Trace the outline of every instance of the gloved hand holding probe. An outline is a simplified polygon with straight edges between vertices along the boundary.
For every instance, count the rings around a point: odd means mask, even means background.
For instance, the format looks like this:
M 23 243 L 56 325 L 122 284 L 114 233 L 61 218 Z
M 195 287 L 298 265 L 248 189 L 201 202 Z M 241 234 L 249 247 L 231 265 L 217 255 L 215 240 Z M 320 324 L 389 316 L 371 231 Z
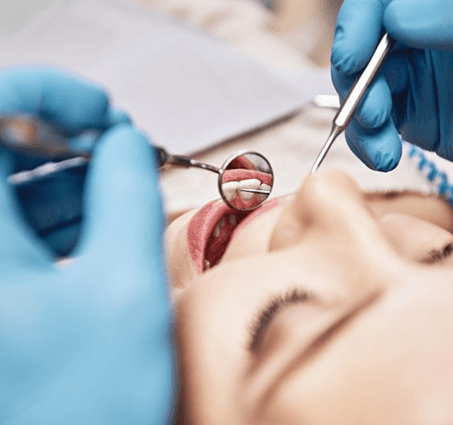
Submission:
M 346 130 L 346 139 L 353 152 L 370 168 L 382 171 L 389 171 L 396 167 L 401 157 L 401 141 L 399 134 L 406 140 L 422 148 L 436 152 L 443 157 L 453 161 L 453 25 L 453 9 L 451 0 L 345 0 L 339 13 L 332 53 L 332 78 L 341 99 L 345 97 L 358 74 L 366 65 L 384 31 L 388 32 L 398 43 L 387 59 L 379 76 L 369 90 L 362 104 Z
M 40 69 L 16 69 L 0 73 L 0 114 L 28 113 L 37 114 L 75 134 L 87 127 L 101 128 L 103 133 L 94 149 L 84 188 L 82 234 L 74 254 L 76 261 L 64 267 L 57 266 L 45 242 L 33 234 L 22 219 L 13 188 L 7 182 L 7 176 L 18 169 L 16 153 L 0 147 L 0 393 L 0 423 L 5 424 L 163 424 L 170 423 L 175 381 L 171 317 L 165 282 L 162 243 L 163 217 L 154 154 L 146 137 L 132 126 L 125 115 L 111 110 L 107 96 L 101 89 L 63 73 Z M 44 203 L 50 215 L 59 203 Z M 46 193 L 47 199 L 52 199 L 52 193 Z

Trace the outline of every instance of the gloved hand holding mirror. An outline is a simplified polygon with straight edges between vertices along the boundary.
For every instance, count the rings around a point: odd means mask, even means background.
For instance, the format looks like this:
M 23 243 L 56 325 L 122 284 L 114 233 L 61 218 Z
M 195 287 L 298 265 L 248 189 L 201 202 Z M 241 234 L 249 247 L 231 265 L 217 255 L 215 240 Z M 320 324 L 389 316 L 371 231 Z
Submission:
M 131 125 L 126 115 L 112 108 L 106 93 L 99 87 L 62 72 L 39 68 L 23 68 L 0 71 L 0 116 L 26 115 L 40 118 L 65 131 L 70 137 L 71 146 L 80 146 L 78 136 L 93 128 L 100 132 L 82 190 L 80 180 L 68 180 L 68 174 L 63 173 L 56 183 L 24 192 L 21 198 L 7 177 L 42 164 L 48 159 L 38 156 L 34 157 L 0 146 L 0 309 L 1 314 L 0 391 L 2 423 L 15 424 L 44 423 L 48 425 L 68 423 L 101 424 L 172 424 L 173 400 L 176 379 L 171 309 L 167 292 L 162 244 L 163 214 L 153 154 L 146 136 Z M 54 260 L 62 251 L 57 244 L 68 239 L 68 234 L 81 231 L 74 253 L 75 261 L 62 268 Z M 37 236 L 31 231 L 23 215 L 24 210 L 38 214 L 43 227 L 52 220 L 47 232 Z M 15 127 L 15 136 L 27 135 L 25 127 Z M 84 216 L 77 221 L 77 214 Z

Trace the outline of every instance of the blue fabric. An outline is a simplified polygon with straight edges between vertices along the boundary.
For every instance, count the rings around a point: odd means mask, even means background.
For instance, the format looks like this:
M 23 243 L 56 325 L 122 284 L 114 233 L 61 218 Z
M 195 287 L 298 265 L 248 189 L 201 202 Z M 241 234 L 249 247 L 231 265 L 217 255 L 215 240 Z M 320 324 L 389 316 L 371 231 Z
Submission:
M 399 43 L 388 58 L 380 74 L 356 112 L 355 118 L 346 130 L 346 139 L 353 152 L 370 168 L 382 171 L 388 171 L 396 167 L 401 157 L 401 142 L 398 132 L 406 140 L 425 149 L 437 152 L 442 157 L 453 160 L 453 10 L 450 0 L 356 0 L 345 0 L 339 12 L 331 58 L 332 62 L 332 79 L 341 99 L 345 97 L 357 75 L 368 62 L 383 32 L 387 31 Z
M 94 149 L 92 161 L 87 169 L 69 170 L 61 180 L 47 180 L 39 189 L 23 186 L 19 198 L 6 179 L 22 163 L 13 152 L 0 148 L 0 424 L 164 424 L 172 422 L 175 382 L 175 368 L 170 308 L 166 287 L 162 246 L 163 216 L 154 155 L 147 138 L 131 125 L 126 115 L 112 111 L 106 93 L 98 87 L 61 72 L 42 69 L 18 69 L 0 72 L 0 112 L 24 112 L 37 114 L 72 131 L 75 137 L 81 128 L 100 128 L 103 132 Z M 76 261 L 65 268 L 55 267 L 54 255 L 66 251 L 74 244 L 73 225 L 81 234 L 72 253 Z M 35 231 L 25 220 L 27 216 Z
M 436 163 L 426 157 L 426 151 L 423 150 L 411 144 L 408 153 L 409 158 L 414 160 L 418 171 L 422 174 L 439 195 L 440 195 L 444 198 L 453 206 L 453 186 L 450 182 L 446 173 L 437 167 Z

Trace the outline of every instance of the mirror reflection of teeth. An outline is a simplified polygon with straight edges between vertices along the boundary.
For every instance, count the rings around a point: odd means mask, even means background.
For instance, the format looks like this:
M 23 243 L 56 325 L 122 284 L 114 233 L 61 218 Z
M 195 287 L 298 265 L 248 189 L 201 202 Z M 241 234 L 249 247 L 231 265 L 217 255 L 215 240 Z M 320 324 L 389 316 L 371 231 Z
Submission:
M 250 192 L 246 192 L 240 191 L 240 189 L 259 189 L 259 188 L 261 184 L 260 180 L 256 179 L 246 179 L 248 180 L 243 180 L 239 181 L 239 194 L 243 199 L 245 201 L 251 200 L 255 194 Z
M 248 180 L 235 181 L 227 182 L 222 184 L 222 190 L 227 200 L 230 202 L 238 192 L 244 201 L 248 201 L 252 199 L 256 195 L 262 202 L 268 197 L 271 190 L 271 188 L 268 184 L 262 183 L 257 179 L 246 179 Z M 251 190 L 261 190 L 265 191 L 269 193 L 265 193 L 261 194 L 260 193 L 248 192 L 242 189 Z
M 264 183 L 262 183 L 259 188 L 260 190 L 264 190 L 270 192 L 272 187 Z M 258 198 L 260 201 L 264 201 L 270 195 L 268 194 L 257 194 Z
M 222 190 L 226 198 L 229 202 L 231 202 L 235 195 L 240 184 L 236 181 L 230 181 L 232 182 L 227 182 L 222 184 Z

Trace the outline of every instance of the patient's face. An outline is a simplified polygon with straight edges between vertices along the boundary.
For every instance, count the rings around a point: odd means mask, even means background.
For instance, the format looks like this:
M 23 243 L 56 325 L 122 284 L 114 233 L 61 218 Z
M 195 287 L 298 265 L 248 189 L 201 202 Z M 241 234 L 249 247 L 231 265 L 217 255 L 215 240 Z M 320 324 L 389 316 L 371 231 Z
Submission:
M 308 178 L 293 197 L 272 202 L 243 219 L 217 202 L 195 213 L 189 213 L 172 223 L 167 232 L 170 271 L 173 275 L 181 381 L 180 419 L 191 424 L 399 424 L 453 424 L 453 277 L 452 242 L 453 214 L 445 202 L 437 198 L 413 194 L 363 194 L 349 176 L 341 171 L 322 169 Z M 216 253 L 224 249 L 222 258 Z

